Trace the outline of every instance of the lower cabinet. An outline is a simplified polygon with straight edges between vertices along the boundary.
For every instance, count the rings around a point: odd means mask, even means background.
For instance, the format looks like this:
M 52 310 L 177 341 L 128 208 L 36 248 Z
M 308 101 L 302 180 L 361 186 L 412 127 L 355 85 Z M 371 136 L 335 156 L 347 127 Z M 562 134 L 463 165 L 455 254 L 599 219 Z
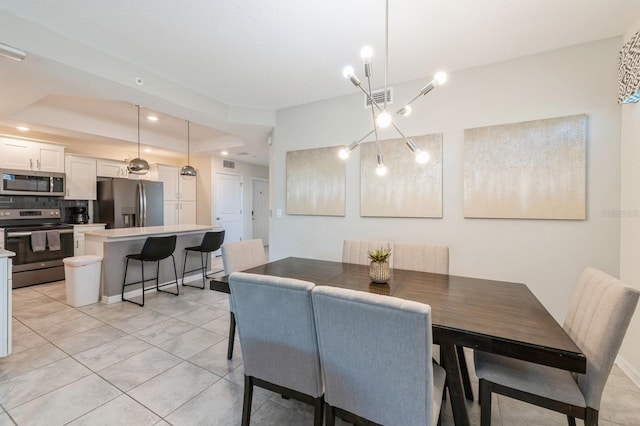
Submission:
M 164 201 L 164 225 L 194 224 L 196 224 L 196 201 Z
M 86 232 L 105 229 L 106 224 L 85 224 L 81 225 L 74 225 L 74 256 L 78 256 L 85 255 L 85 237 L 84 233 Z

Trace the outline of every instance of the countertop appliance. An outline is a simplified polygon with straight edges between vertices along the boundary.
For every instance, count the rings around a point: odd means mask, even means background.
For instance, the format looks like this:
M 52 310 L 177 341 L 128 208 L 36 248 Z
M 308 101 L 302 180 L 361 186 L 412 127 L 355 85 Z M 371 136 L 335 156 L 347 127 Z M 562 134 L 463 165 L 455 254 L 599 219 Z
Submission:
M 106 180 L 98 181 L 97 194 L 94 211 L 94 221 L 107 224 L 106 229 L 117 228 L 155 226 L 163 225 L 164 217 L 163 182 L 136 180 L 117 178 L 112 178 Z
M 87 207 L 68 207 L 68 220 L 73 224 L 85 224 L 89 223 L 89 217 Z
M 65 173 L 60 173 L 2 169 L 0 172 L 2 179 L 0 187 L 0 195 L 26 195 L 49 196 L 65 196 Z
M 4 241 L 5 249 L 14 252 L 12 281 L 14 288 L 55 281 L 65 280 L 63 258 L 73 256 L 73 226 L 61 223 L 60 209 L 0 209 L 0 227 L 5 229 Z M 34 249 L 33 244 L 33 233 L 41 232 L 43 247 Z M 54 248 L 52 238 L 59 239 L 59 250 Z M 54 235 L 44 235 L 48 231 L 53 231 Z

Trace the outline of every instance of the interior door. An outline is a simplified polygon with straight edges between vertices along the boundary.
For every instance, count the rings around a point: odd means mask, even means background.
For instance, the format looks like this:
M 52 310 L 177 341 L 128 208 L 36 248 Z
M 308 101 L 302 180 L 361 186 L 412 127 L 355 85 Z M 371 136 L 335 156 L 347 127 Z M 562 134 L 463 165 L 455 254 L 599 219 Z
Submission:
M 269 242 L 269 180 L 254 178 L 252 182 L 252 238 L 256 239 L 258 238 L 262 239 L 264 246 L 268 246 Z
M 225 232 L 225 242 L 233 242 L 242 240 L 242 220 L 243 216 L 242 205 L 242 176 L 223 173 L 215 173 L 215 194 L 214 192 L 215 211 L 214 226 L 224 228 Z

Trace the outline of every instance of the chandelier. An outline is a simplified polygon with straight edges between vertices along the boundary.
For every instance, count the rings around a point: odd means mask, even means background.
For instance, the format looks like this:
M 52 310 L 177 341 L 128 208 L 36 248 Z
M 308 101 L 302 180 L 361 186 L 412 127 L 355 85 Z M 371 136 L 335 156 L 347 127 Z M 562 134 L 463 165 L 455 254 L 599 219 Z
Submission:
M 344 147 L 339 153 L 339 157 L 344 160 L 348 159 L 350 154 L 358 145 L 372 134 L 375 135 L 377 162 L 376 174 L 383 177 L 387 172 L 379 146 L 378 129 L 383 129 L 392 126 L 404 141 L 408 149 L 413 153 L 418 164 L 426 164 L 429 160 L 429 154 L 419 148 L 411 138 L 407 138 L 394 122 L 394 117 L 387 107 L 388 32 L 389 0 L 385 1 L 385 57 L 383 102 L 381 106 L 373 97 L 371 82 L 373 49 L 369 46 L 364 46 L 359 53 L 364 63 L 364 73 L 368 87 L 364 87 L 363 83 L 356 75 L 352 66 L 344 67 L 343 76 L 351 81 L 353 85 L 364 93 L 371 107 L 373 129 L 361 138 Z M 411 104 L 419 98 L 446 82 L 448 76 L 443 72 L 437 72 L 431 80 L 421 88 L 418 94 L 395 113 L 396 116 L 408 116 L 411 112 Z

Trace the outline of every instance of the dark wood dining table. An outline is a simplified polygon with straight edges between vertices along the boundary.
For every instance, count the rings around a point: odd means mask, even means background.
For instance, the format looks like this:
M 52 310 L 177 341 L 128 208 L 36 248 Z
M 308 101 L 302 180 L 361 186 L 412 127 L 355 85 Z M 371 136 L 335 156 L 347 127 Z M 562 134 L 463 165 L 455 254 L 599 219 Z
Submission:
M 468 425 L 469 421 L 456 349 L 462 346 L 584 374 L 586 370 L 586 357 L 525 284 L 396 269 L 391 269 L 391 277 L 386 284 L 372 283 L 369 277 L 369 266 L 294 257 L 290 257 L 246 270 L 245 272 L 306 280 L 319 285 L 327 285 L 392 296 L 429 304 L 432 310 L 433 340 L 440 345 L 442 363 L 447 373 L 447 380 L 454 418 L 455 425 Z M 211 280 L 210 289 L 229 293 L 228 275 Z

